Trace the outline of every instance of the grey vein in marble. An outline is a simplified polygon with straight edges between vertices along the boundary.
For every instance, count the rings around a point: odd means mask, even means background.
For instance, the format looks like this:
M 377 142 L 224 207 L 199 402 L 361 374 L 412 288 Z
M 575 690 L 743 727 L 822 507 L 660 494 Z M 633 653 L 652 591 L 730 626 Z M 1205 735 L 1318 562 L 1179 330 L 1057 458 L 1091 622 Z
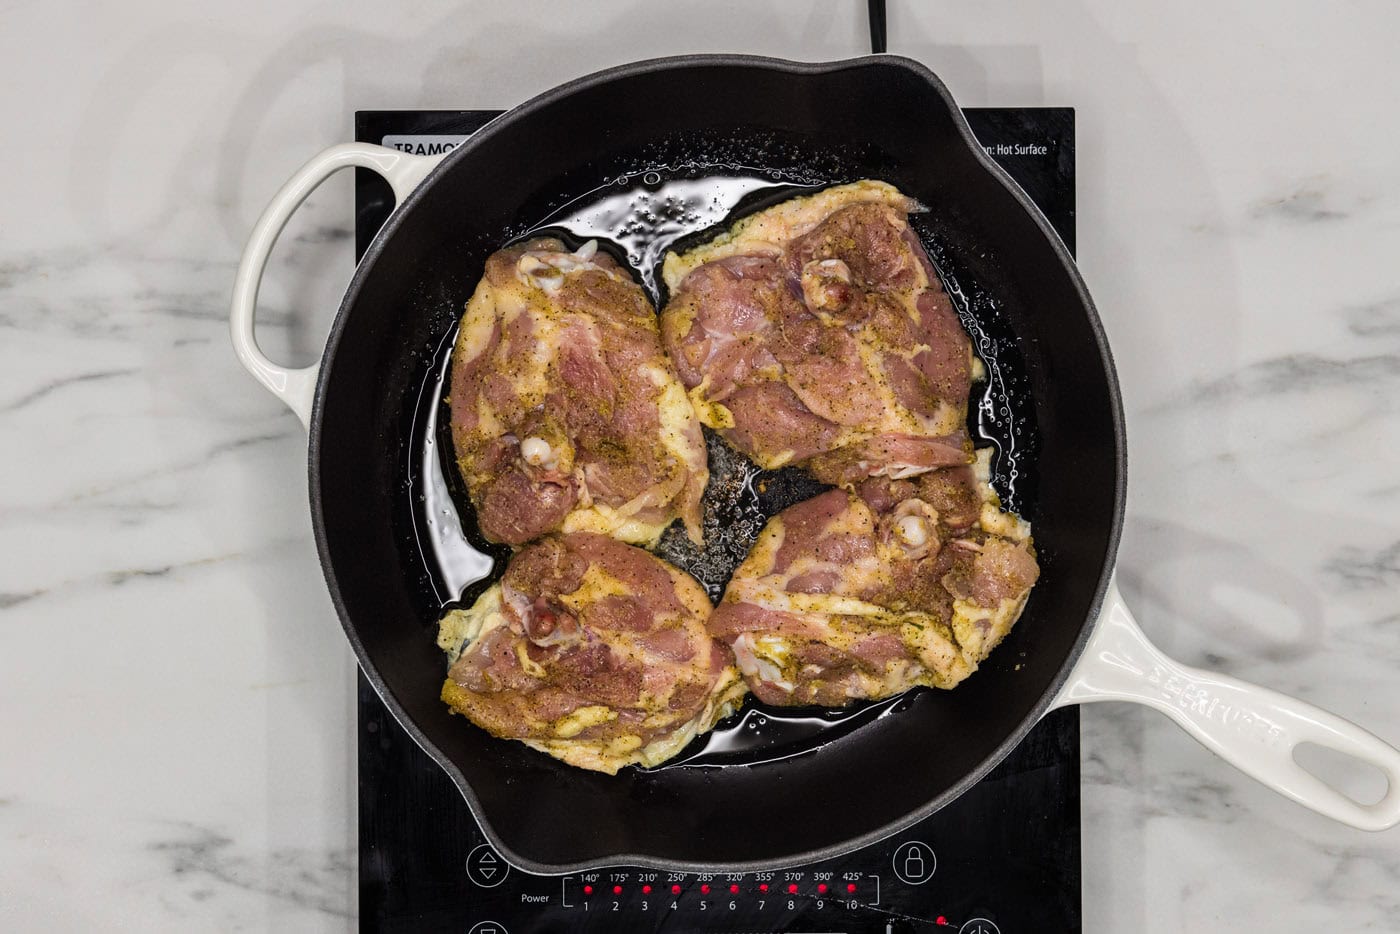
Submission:
M 90 576 L 64 579 L 52 585 L 26 592 L 0 592 L 0 613 L 34 600 L 93 586 L 102 587 L 119 587 L 137 581 L 166 578 L 186 570 L 207 568 L 245 559 L 247 555 L 241 552 L 231 552 L 149 567 L 132 567 L 103 571 Z M 289 543 L 282 540 L 271 540 L 266 547 L 273 548 Z
M 203 468 L 210 462 L 225 455 L 238 452 L 254 446 L 279 443 L 293 438 L 299 439 L 302 433 L 298 427 L 274 432 L 266 432 L 212 444 L 199 456 L 164 465 L 160 468 L 113 480 L 97 488 L 85 491 L 73 497 L 72 501 L 91 500 L 160 477 L 165 477 Z M 284 422 L 295 420 L 289 413 L 279 413 L 279 419 Z
M 278 848 L 255 859 L 238 849 L 235 839 L 206 827 L 183 822 L 179 835 L 147 843 L 147 849 L 165 859 L 170 872 L 184 887 L 192 887 L 191 896 L 202 901 L 216 894 L 207 886 L 227 886 L 264 893 L 302 908 L 346 917 L 344 883 L 354 866 L 354 855 L 345 850 L 319 851 L 297 848 Z
M 39 332 L 57 327 L 81 336 L 125 335 L 150 315 L 227 325 L 229 288 L 237 263 L 231 260 L 214 261 L 202 256 L 156 256 L 137 250 L 128 242 L 110 242 L 90 246 L 57 248 L 16 257 L 0 266 L 0 326 Z M 106 273 L 117 273 L 144 281 L 164 281 L 160 288 L 141 288 L 115 295 L 102 290 L 99 284 Z M 290 311 L 264 305 L 258 311 L 258 328 L 287 328 L 297 319 Z
M 328 225 L 319 225 L 310 231 L 299 234 L 292 239 L 296 242 L 305 243 L 329 243 L 347 240 L 354 236 L 354 231 L 348 227 Z
M 88 383 L 106 381 L 131 376 L 141 372 L 134 367 L 90 372 L 56 379 L 45 383 L 16 399 L 0 404 L 0 412 L 11 412 L 24 407 L 67 387 Z
M 1348 329 L 1353 334 L 1361 338 L 1400 337 L 1400 297 L 1393 297 L 1381 301 L 1348 307 L 1344 311 Z
M 46 591 L 41 589 L 25 592 L 0 592 L 0 611 L 14 607 L 43 595 Z
M 1400 378 L 1400 354 L 1384 354 L 1345 358 L 1329 357 L 1314 353 L 1298 353 L 1275 357 L 1257 362 L 1218 379 L 1198 383 L 1188 391 L 1187 400 L 1191 402 L 1236 397 L 1275 396 L 1281 394 L 1303 394 L 1329 386 L 1366 384 L 1387 382 Z
M 1183 391 L 1144 410 L 1144 414 L 1154 414 L 1236 399 L 1274 399 L 1281 395 L 1300 396 L 1334 386 L 1362 386 L 1389 393 L 1394 382 L 1400 382 L 1400 353 L 1367 354 L 1355 357 L 1327 356 L 1309 350 L 1259 360 L 1215 379 L 1194 379 Z
M 1330 576 L 1343 588 L 1388 589 L 1400 584 L 1400 539 L 1376 551 L 1349 545 L 1344 547 L 1323 565 L 1323 571 Z
M 1317 898 L 1336 903 L 1362 902 L 1388 926 L 1368 929 L 1395 931 L 1400 923 L 1400 850 L 1383 842 L 1343 848 L 1325 845 L 1321 851 L 1333 861 L 1330 870 L 1311 884 Z M 1352 930 L 1364 930 L 1360 926 Z
M 1307 182 L 1288 194 L 1278 197 L 1260 200 L 1251 207 L 1249 213 L 1253 219 L 1261 221 L 1281 221 L 1297 223 L 1335 222 L 1347 219 L 1351 213 L 1331 205 L 1332 198 L 1324 187 L 1319 184 L 1320 180 L 1314 179 Z

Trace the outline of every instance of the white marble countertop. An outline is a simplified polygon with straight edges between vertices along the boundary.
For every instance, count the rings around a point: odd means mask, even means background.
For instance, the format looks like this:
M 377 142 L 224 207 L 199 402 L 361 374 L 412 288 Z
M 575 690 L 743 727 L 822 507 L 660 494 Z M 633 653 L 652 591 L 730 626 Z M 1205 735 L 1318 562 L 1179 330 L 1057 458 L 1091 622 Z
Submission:
M 562 80 L 629 59 L 690 51 L 742 51 L 818 60 L 864 52 L 863 4 L 597 1 L 570 8 L 540 2 L 339 4 L 287 0 L 193 7 L 144 0 L 104 5 L 12 0 L 0 31 L 0 109 L 10 130 L 0 161 L 0 735 L 0 930 L 344 930 L 355 925 L 353 661 L 322 585 L 308 525 L 303 433 L 294 418 L 239 370 L 227 343 L 226 304 L 242 240 L 271 192 L 311 152 L 349 137 L 355 108 L 507 106 Z M 964 105 L 1072 105 L 1078 109 L 1079 255 L 1117 354 L 1129 424 L 1132 474 L 1120 579 L 1146 630 L 1175 656 L 1307 697 L 1400 743 L 1400 110 L 1400 12 L 1391 4 L 894 3 L 891 48 L 930 64 Z M 1335 825 L 1254 785 L 1152 712 L 1108 704 L 1084 710 L 1084 906 L 1086 932 L 1400 931 L 1400 830 L 1374 836 Z M 339 177 L 317 194 L 278 251 L 262 317 L 265 346 L 288 361 L 312 360 L 351 268 L 351 183 Z

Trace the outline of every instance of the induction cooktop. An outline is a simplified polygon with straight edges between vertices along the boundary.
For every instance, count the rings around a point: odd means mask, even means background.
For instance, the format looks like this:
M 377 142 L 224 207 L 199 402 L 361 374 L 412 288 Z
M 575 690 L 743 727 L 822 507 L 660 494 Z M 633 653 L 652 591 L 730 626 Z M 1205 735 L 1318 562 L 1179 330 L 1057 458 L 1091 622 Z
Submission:
M 537 876 L 513 866 L 490 843 L 449 779 L 397 724 L 362 675 L 358 690 L 359 850 L 360 928 L 365 931 L 477 934 L 551 934 L 555 932 L 806 932 L 810 934 L 894 934 L 898 932 L 946 932 L 950 934 L 1072 934 L 1081 930 L 1079 722 L 1077 708 L 1058 709 L 1044 718 L 1009 757 L 954 803 L 897 835 L 837 859 L 758 872 L 679 873 L 634 866 L 604 865 L 562 876 Z M 1074 111 L 1067 108 L 973 108 L 964 112 L 982 146 L 1036 201 L 1071 251 L 1075 245 Z M 425 155 L 448 152 L 499 112 L 497 111 L 363 111 L 356 114 L 356 139 Z M 356 248 L 360 256 L 393 207 L 392 192 L 379 176 L 359 169 L 356 182 Z

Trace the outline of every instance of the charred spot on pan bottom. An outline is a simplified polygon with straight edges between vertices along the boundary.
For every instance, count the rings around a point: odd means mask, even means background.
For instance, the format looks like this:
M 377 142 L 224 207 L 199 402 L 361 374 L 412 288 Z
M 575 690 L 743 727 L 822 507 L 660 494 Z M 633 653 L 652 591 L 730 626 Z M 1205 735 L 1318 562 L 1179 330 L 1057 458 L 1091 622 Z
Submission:
M 705 543 L 704 549 L 695 546 L 678 525 L 671 526 L 663 535 L 655 551 L 659 556 L 684 570 L 701 583 L 713 601 L 719 601 L 733 572 L 747 555 L 769 517 L 787 507 L 831 489 L 795 467 L 765 472 L 724 441 L 711 428 L 704 429 L 711 478 L 702 501 Z

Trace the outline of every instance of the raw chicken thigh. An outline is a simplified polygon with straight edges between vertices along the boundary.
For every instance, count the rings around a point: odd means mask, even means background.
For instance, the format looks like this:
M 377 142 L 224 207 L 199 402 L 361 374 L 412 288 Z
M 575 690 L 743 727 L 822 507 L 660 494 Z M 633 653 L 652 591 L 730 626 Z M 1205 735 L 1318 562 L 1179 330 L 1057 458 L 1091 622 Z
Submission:
M 467 306 L 453 356 L 450 387 L 451 428 L 457 461 L 484 535 L 491 540 L 518 546 L 550 532 L 593 531 L 636 543 L 652 544 L 675 518 L 682 518 L 692 539 L 700 541 L 700 501 L 708 476 L 705 448 L 698 421 L 670 362 L 662 352 L 654 309 L 628 273 L 591 242 L 573 253 L 555 239 L 538 239 L 501 250 L 487 259 L 484 275 Z
M 978 362 L 947 296 L 906 218 L 919 205 L 884 182 L 862 181 L 794 199 L 745 218 L 710 243 L 686 253 L 668 255 L 662 271 L 672 297 L 663 312 L 662 337 L 702 421 L 765 469 L 801 464 L 822 482 L 851 486 L 867 476 L 900 478 L 972 460 L 965 429 L 968 388 Z
M 835 489 L 793 506 L 773 517 L 732 579 L 708 626 L 712 634 L 731 645 L 750 688 L 760 700 L 777 705 L 842 705 L 853 700 L 889 697 L 919 684 L 950 689 L 969 676 L 1004 637 L 1020 613 L 1039 572 L 1026 524 L 1001 510 L 987 479 L 989 460 L 984 451 L 973 466 L 928 472 L 910 480 L 868 479 L 857 494 Z
M 451 611 L 439 623 L 439 643 L 452 661 L 442 692 L 443 701 L 495 736 L 517 740 L 572 765 L 612 773 L 629 764 L 654 765 L 670 757 L 738 706 L 746 690 L 728 648 L 710 637 L 705 628 L 711 608 L 707 595 L 691 577 L 643 550 L 597 534 L 575 533 L 538 540 L 515 555 L 502 578 L 468 609 Z
M 1004 511 L 990 485 L 990 452 L 973 453 L 967 434 L 967 395 L 982 366 L 907 217 L 918 205 L 886 183 L 864 180 L 788 201 L 744 219 L 706 245 L 667 257 L 662 271 L 671 296 L 659 324 L 642 291 L 610 257 L 546 238 L 493 254 L 464 317 L 451 371 L 451 426 L 458 462 L 485 537 L 520 547 L 501 579 L 470 606 L 444 615 L 437 640 L 451 660 L 442 700 L 496 737 L 515 739 L 575 766 L 607 772 L 665 761 L 738 706 L 747 690 L 772 705 L 833 705 L 894 695 L 917 685 L 951 688 L 969 676 L 1013 627 L 1039 574 L 1028 524 Z M 702 422 L 763 469 L 797 465 L 835 488 L 773 515 L 713 610 L 696 580 L 628 542 L 652 544 L 676 517 L 700 544 L 700 502 L 708 477 Z

